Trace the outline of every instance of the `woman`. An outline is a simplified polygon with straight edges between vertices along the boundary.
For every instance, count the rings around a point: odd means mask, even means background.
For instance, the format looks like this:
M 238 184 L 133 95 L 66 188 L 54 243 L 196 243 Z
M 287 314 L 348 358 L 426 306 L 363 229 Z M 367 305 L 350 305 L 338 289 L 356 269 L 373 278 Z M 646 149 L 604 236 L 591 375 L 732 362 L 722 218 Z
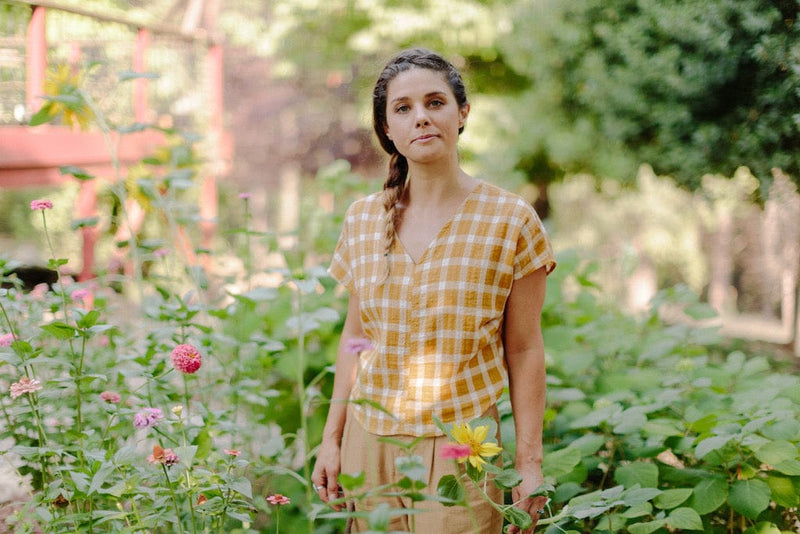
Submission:
M 337 358 L 332 402 L 311 481 L 325 503 L 339 496 L 338 474 L 365 472 L 370 485 L 397 482 L 393 458 L 405 452 L 378 439 L 383 436 L 425 436 L 413 452 L 425 458 L 431 473 L 428 490 L 434 492 L 440 476 L 453 472 L 453 462 L 439 459 L 438 448 L 449 441 L 434 424 L 434 416 L 444 422 L 464 423 L 481 416 L 497 417 L 496 401 L 508 384 L 516 431 L 516 468 L 523 480 L 513 491 L 514 502 L 537 522 L 545 497 L 526 498 L 542 483 L 542 422 L 545 399 L 545 369 L 540 320 L 547 274 L 556 266 L 548 240 L 535 210 L 519 197 L 468 175 L 459 166 L 457 143 L 470 111 L 461 74 L 444 58 L 424 49 L 409 49 L 392 59 L 381 73 L 373 93 L 373 126 L 383 148 L 390 154 L 389 175 L 382 191 L 356 202 L 349 208 L 329 271 L 349 292 L 349 304 Z M 425 513 L 395 516 L 390 530 L 409 530 L 412 523 L 419 533 L 473 532 L 500 533 L 503 518 L 476 493 L 468 497 L 478 525 L 461 509 L 424 501 Z M 368 349 L 356 354 L 347 348 L 363 337 L 370 341 Z M 410 506 L 409 501 L 389 500 L 393 508 Z M 492 498 L 501 503 L 502 493 L 495 488 Z

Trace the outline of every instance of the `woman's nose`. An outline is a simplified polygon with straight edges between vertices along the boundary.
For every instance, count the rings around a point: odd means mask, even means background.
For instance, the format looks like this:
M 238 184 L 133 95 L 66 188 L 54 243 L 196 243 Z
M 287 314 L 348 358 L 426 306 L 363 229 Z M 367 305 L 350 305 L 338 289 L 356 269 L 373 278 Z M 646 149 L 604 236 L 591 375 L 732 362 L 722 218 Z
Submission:
M 427 111 L 424 106 L 420 106 L 415 109 L 416 117 L 416 121 L 415 122 L 416 126 L 423 126 L 429 124 L 429 119 L 427 115 Z

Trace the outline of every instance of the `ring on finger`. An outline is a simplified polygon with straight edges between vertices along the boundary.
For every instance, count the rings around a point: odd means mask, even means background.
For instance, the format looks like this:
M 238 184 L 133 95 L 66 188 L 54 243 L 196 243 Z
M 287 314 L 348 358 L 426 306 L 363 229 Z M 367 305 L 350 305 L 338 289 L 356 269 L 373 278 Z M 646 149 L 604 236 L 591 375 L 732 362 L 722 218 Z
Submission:
M 313 487 L 315 491 L 319 492 L 324 486 L 320 485 L 312 484 L 312 488 Z
M 537 512 L 539 515 L 543 515 L 545 512 L 545 510 L 544 509 L 541 509 L 537 510 Z

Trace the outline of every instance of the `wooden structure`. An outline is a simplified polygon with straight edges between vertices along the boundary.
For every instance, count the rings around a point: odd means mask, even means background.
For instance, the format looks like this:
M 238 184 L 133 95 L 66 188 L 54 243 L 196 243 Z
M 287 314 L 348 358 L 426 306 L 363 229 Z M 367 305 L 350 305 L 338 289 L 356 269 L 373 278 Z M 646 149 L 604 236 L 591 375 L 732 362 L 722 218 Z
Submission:
M 208 158 L 213 162 L 203 179 L 200 202 L 201 227 L 205 245 L 209 244 L 215 228 L 217 213 L 217 190 L 216 181 L 224 166 L 218 163 L 230 158 L 231 144 L 223 126 L 223 45 L 213 32 L 219 4 L 216 0 L 189 0 L 182 28 L 153 24 L 144 24 L 124 17 L 103 15 L 49 1 L 10 0 L 10 4 L 21 4 L 30 8 L 25 47 L 25 111 L 28 118 L 39 109 L 47 65 L 48 46 L 46 28 L 48 12 L 56 10 L 110 24 L 124 25 L 135 31 L 135 41 L 130 43 L 133 50 L 130 70 L 139 74 L 147 72 L 146 55 L 153 35 L 167 36 L 201 46 L 205 51 L 207 70 L 205 93 L 209 118 L 206 132 L 211 148 Z M 0 189 L 62 184 L 71 177 L 60 172 L 61 166 L 77 166 L 96 176 L 120 177 L 103 132 L 77 132 L 66 127 L 45 125 L 35 127 L 0 124 Z M 150 154 L 163 140 L 162 135 L 152 129 L 123 135 L 112 134 L 111 142 L 116 148 L 116 161 L 122 170 Z M 133 80 L 132 104 L 134 121 L 146 124 L 148 115 L 148 78 L 142 77 Z M 81 191 L 74 210 L 76 218 L 90 218 L 96 213 L 96 185 L 94 180 L 81 182 Z M 93 276 L 95 243 L 98 237 L 96 228 L 81 228 L 83 243 L 83 259 L 79 277 L 85 279 Z M 206 29 L 198 28 L 200 17 L 205 10 Z

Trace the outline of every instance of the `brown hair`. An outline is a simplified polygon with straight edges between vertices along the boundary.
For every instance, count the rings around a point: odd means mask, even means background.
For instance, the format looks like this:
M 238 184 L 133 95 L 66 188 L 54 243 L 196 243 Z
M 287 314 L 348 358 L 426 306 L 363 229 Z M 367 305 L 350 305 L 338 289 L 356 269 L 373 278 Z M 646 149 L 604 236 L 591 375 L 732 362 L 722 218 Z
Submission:
M 436 53 L 422 48 L 411 48 L 401 52 L 386 64 L 376 83 L 373 92 L 373 127 L 382 147 L 390 156 L 388 175 L 383 187 L 383 202 L 386 213 L 385 224 L 385 244 L 384 255 L 387 259 L 386 279 L 389 275 L 390 267 L 388 256 L 394 243 L 397 216 L 396 205 L 404 194 L 408 172 L 408 163 L 406 157 L 399 153 L 393 142 L 386 134 L 387 122 L 387 91 L 389 83 L 400 73 L 415 68 L 423 68 L 442 73 L 452 90 L 460 109 L 468 104 L 465 85 L 460 73 L 452 64 Z M 459 134 L 464 130 L 462 125 L 459 129 Z

